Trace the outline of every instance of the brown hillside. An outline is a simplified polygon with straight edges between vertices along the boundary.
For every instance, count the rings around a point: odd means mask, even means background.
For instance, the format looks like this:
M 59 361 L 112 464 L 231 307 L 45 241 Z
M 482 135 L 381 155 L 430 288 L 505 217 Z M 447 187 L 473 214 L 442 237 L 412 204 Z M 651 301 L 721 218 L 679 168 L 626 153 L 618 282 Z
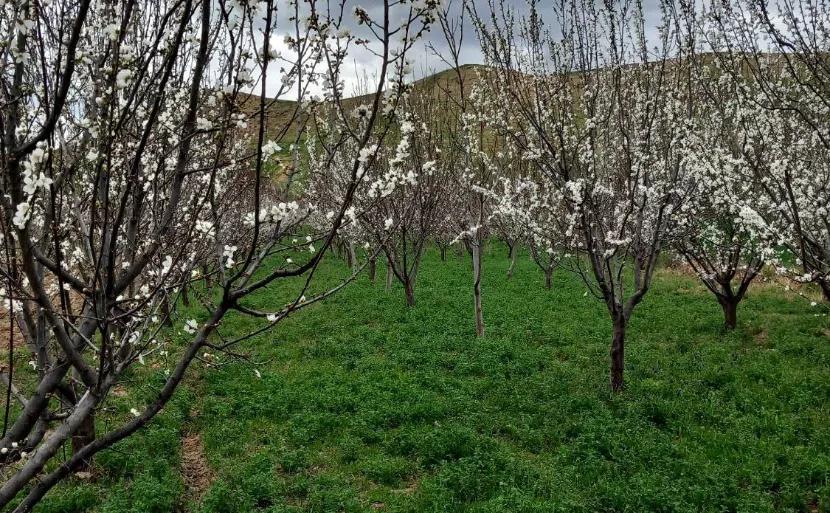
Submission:
M 286 142 L 294 139 L 296 127 L 296 102 L 288 100 L 278 100 L 266 99 L 266 139 L 276 139 Z M 450 69 L 436 73 L 413 82 L 413 95 L 430 95 L 436 98 L 443 97 L 447 92 L 457 99 L 460 95 L 461 83 L 455 70 Z M 248 130 L 253 137 L 257 133 L 260 96 L 240 94 L 242 112 L 248 115 Z M 486 67 L 479 65 L 465 65 L 460 68 L 461 80 L 467 93 L 478 80 L 478 71 Z M 344 108 L 348 111 L 362 104 L 371 102 L 372 94 L 348 98 L 344 100 Z M 286 131 L 284 127 L 291 125 Z

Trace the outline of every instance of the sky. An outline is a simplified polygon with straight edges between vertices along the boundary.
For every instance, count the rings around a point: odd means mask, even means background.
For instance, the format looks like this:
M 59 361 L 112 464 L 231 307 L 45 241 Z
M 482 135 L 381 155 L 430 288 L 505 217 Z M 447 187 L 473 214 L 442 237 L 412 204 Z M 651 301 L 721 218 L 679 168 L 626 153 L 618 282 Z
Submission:
M 447 43 L 440 28 L 436 23 L 408 54 L 408 58 L 413 61 L 413 80 L 444 70 L 448 67 L 434 53 L 447 53 Z M 346 96 L 352 96 L 358 93 L 359 77 L 377 77 L 381 60 L 367 48 L 351 44 L 349 52 L 343 64 L 342 71 Z M 346 0 L 346 8 L 341 27 L 346 29 L 356 38 L 374 39 L 373 34 L 358 23 L 356 17 L 352 14 L 354 7 L 359 6 L 367 11 L 372 19 L 382 19 L 383 9 L 383 0 Z M 480 63 L 484 62 L 470 17 L 466 15 L 463 30 L 463 42 L 461 54 L 462 64 Z M 267 89 L 269 96 L 273 96 L 279 89 L 280 83 L 278 69 L 268 69 L 270 77 L 267 81 Z M 461 0 L 442 0 L 442 4 L 450 11 L 453 18 L 461 18 Z M 283 43 L 284 33 L 271 39 L 284 55 L 292 54 Z M 467 0 L 479 4 L 479 9 L 488 9 L 486 0 Z M 374 41 L 368 47 L 378 52 L 381 47 L 380 42 Z M 523 5 L 525 0 L 507 0 L 510 4 Z M 291 92 L 289 97 L 294 98 L 297 92 Z M 399 20 L 403 13 L 397 10 Z M 286 25 L 289 30 L 294 28 Z M 280 65 L 271 65 L 276 68 Z
M 440 27 L 436 24 L 432 29 L 409 53 L 409 57 L 413 62 L 413 79 L 421 78 L 448 68 L 436 54 L 447 53 L 448 45 Z M 342 70 L 346 96 L 351 96 L 358 92 L 359 76 L 377 77 L 380 61 L 369 49 L 353 45 L 344 63 Z M 359 24 L 353 13 L 354 6 L 360 6 L 375 19 L 381 19 L 383 11 L 383 0 L 346 0 L 346 9 L 341 28 L 347 29 L 355 37 L 372 38 L 371 32 Z M 463 28 L 463 42 L 461 48 L 461 64 L 472 64 L 484 62 L 471 18 L 467 14 Z M 660 0 L 642 0 L 644 12 L 647 38 L 651 41 L 657 39 L 657 28 L 660 22 Z M 280 88 L 279 64 L 275 64 L 273 69 L 269 68 L 269 77 L 266 81 L 266 86 L 269 96 L 273 97 Z M 468 0 L 482 17 L 490 15 L 490 1 L 498 3 L 500 0 Z M 504 0 L 505 5 L 514 9 L 518 17 L 528 12 L 526 0 Z M 457 19 L 461 13 L 461 0 L 442 0 L 442 5 L 448 9 L 452 17 Z M 540 0 L 540 13 L 543 19 L 553 19 L 549 0 Z M 285 55 L 289 54 L 283 42 L 284 34 L 273 37 L 272 41 Z M 312 88 L 312 94 L 319 94 L 321 88 Z M 379 43 L 375 42 L 369 48 L 380 49 Z M 291 92 L 287 98 L 296 98 L 296 92 Z M 555 31 L 552 21 L 547 24 Z M 403 13 L 399 12 L 395 13 L 400 17 Z

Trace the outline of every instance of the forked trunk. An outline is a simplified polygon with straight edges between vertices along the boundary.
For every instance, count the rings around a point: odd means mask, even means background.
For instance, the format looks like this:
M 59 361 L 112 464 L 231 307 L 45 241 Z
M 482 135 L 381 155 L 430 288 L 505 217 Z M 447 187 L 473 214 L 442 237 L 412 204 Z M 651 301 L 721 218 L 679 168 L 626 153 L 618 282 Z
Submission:
M 13 443 L 28 438 L 33 428 L 47 410 L 50 400 L 60 388 L 64 378 L 69 371 L 71 365 L 67 363 L 55 367 L 47 372 L 39 382 L 34 392 L 28 399 L 27 403 L 17 418 L 8 428 L 0 441 L 0 446 L 7 447 Z M 80 326 L 79 334 L 86 338 L 91 338 L 97 326 L 90 315 Z M 91 310 L 87 307 L 83 311 L 86 316 Z M 0 463 L 7 458 L 0 454 Z M 39 334 L 37 340 L 42 340 Z
M 96 436 L 95 429 L 95 416 L 94 411 L 91 411 L 88 417 L 84 419 L 72 437 L 72 455 L 74 456 L 85 446 L 95 441 Z M 92 464 L 92 458 L 84 459 L 81 465 L 77 470 L 80 471 L 90 471 Z
M 721 306 L 724 314 L 724 326 L 727 332 L 733 330 L 737 327 L 737 309 L 739 301 L 734 299 L 725 299 L 720 301 Z
M 624 362 L 625 350 L 626 320 L 621 317 L 614 320 L 613 327 L 612 343 L 610 353 L 610 383 L 612 391 L 619 392 L 624 389 Z

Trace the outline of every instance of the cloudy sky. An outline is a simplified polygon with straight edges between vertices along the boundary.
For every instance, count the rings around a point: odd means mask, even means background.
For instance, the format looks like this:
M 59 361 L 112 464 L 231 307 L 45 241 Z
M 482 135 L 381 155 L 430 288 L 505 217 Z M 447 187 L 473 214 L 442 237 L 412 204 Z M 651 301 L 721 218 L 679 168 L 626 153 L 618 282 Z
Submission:
M 415 79 L 424 77 L 448 67 L 434 53 L 448 53 L 448 46 L 440 27 L 436 24 L 423 40 L 409 52 L 409 57 L 414 63 L 413 70 Z M 343 67 L 343 76 L 345 83 L 345 93 L 350 97 L 357 90 L 358 77 L 365 76 L 372 78 L 377 76 L 380 60 L 369 49 L 353 45 Z M 348 29 L 350 33 L 356 37 L 374 39 L 366 27 L 359 25 L 352 11 L 356 5 L 366 10 L 373 19 L 382 19 L 383 7 L 383 0 L 347 0 L 346 9 L 341 28 Z M 475 63 L 482 63 L 483 59 L 470 16 L 466 15 L 464 23 L 461 57 L 462 64 Z M 651 41 L 657 39 L 657 28 L 660 23 L 660 13 L 659 0 L 643 0 L 643 4 L 647 38 Z M 540 14 L 555 33 L 555 23 L 549 0 L 540 0 Z M 490 1 L 497 4 L 501 0 L 468 0 L 482 17 L 490 17 Z M 275 65 L 273 71 L 269 68 L 270 77 L 267 81 L 268 95 L 273 96 L 279 89 L 279 66 Z M 526 0 L 504 0 L 505 5 L 514 10 L 518 18 L 528 12 Z M 442 5 L 449 9 L 453 18 L 460 19 L 461 9 L 461 0 L 442 0 Z M 285 33 L 273 39 L 284 55 L 290 54 L 282 41 Z M 377 49 L 381 46 L 376 42 L 369 47 Z M 395 13 L 399 19 L 403 16 L 403 11 Z

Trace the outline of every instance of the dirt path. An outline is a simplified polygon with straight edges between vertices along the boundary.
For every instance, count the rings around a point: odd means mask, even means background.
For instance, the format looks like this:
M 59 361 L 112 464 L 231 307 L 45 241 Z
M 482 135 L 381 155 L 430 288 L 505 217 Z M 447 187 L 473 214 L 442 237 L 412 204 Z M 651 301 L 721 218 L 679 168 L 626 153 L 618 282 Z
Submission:
M 186 488 L 186 499 L 199 504 L 212 483 L 214 478 L 213 473 L 208 464 L 205 455 L 203 443 L 200 434 L 196 433 L 188 433 L 182 439 L 181 472 Z

